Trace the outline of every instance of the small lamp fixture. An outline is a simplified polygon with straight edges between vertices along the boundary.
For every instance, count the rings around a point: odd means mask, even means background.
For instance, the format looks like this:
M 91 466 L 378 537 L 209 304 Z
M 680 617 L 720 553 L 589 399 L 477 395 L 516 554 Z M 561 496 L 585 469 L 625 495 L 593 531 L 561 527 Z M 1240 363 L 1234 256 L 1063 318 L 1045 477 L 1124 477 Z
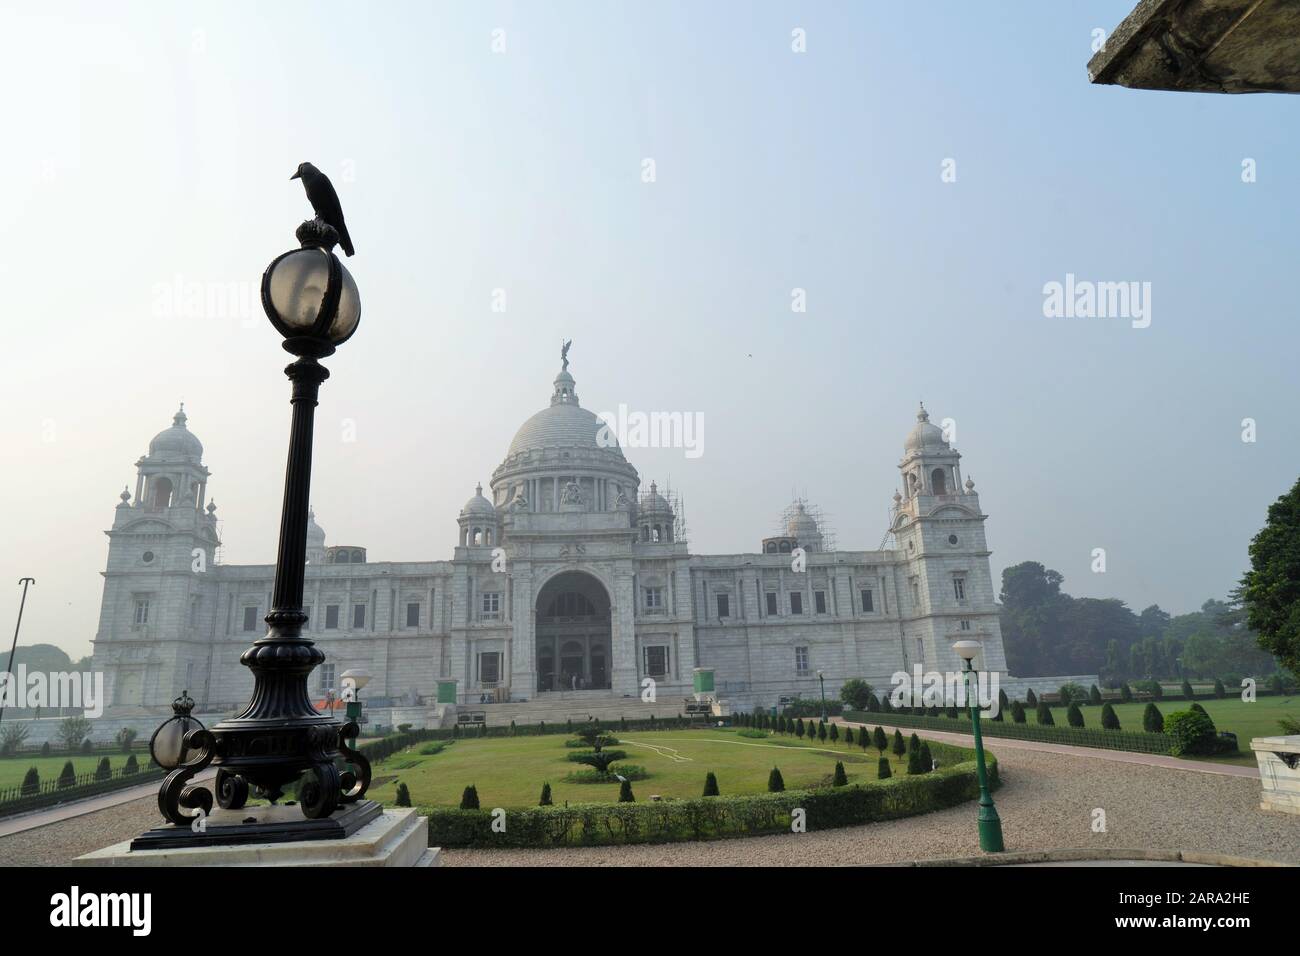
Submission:
M 970 640 L 959 640 L 952 645 L 953 650 L 963 659 L 966 661 L 969 667 L 974 658 L 982 648 L 982 644 L 978 641 Z
M 154 733 L 150 740 L 149 747 L 153 761 L 159 766 L 168 771 L 174 770 L 187 763 L 190 747 L 185 738 L 190 731 L 203 728 L 203 724 L 196 718 L 190 715 L 196 703 L 188 694 L 186 689 L 172 703 L 173 717 L 164 722 Z
M 360 317 L 360 300 L 356 282 L 331 249 L 339 240 L 334 227 L 317 220 L 302 223 L 295 234 L 303 247 L 279 255 L 266 269 L 261 284 L 262 305 L 271 323 L 285 339 L 284 348 L 294 354 L 322 357 L 330 354 L 356 331 Z

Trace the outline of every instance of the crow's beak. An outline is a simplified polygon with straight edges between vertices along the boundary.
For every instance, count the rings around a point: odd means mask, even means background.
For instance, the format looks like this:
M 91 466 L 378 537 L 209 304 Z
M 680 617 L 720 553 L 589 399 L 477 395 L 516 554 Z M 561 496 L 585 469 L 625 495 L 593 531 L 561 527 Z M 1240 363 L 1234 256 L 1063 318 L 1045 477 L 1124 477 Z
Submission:
M 295 172 L 290 178 L 291 180 L 300 178 L 300 174 L 299 172 Z

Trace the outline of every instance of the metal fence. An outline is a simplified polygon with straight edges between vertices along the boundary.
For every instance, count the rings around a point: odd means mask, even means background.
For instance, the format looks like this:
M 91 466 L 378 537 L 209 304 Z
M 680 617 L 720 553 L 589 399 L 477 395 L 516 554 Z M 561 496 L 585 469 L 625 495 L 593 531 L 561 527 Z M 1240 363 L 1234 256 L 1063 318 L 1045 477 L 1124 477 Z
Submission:
M 14 786 L 0 789 L 0 808 L 10 803 L 65 793 L 71 798 L 81 795 L 76 791 L 84 789 L 112 789 L 112 784 L 129 779 L 145 782 L 157 776 L 162 770 L 149 762 L 130 773 L 123 766 L 104 774 L 94 771 L 77 774 L 69 781 L 58 777 L 42 780 L 34 787 Z

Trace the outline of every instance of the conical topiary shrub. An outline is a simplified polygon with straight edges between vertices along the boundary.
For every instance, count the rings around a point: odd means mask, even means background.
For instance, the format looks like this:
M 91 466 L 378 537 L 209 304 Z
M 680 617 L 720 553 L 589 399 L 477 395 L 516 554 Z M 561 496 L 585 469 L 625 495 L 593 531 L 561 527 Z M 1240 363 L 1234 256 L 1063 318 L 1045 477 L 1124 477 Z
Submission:
M 1112 730 L 1121 730 L 1120 722 L 1111 704 L 1108 702 L 1103 705 L 1101 713 L 1101 722 L 1103 729 Z
M 1099 706 L 1103 703 L 1101 692 L 1097 685 L 1093 684 L 1090 689 L 1089 694 L 1089 704 L 1092 706 Z
M 128 756 L 123 768 L 124 775 L 133 775 L 139 772 L 139 767 L 136 755 L 133 753 Z
M 914 751 L 909 751 L 908 756 L 907 773 L 910 775 L 917 775 L 925 772 L 922 767 L 919 749 Z
M 929 772 L 934 769 L 934 763 L 930 749 L 927 742 L 923 741 L 918 755 L 923 773 Z
M 1019 700 L 1012 702 L 1012 717 L 1014 723 L 1022 724 L 1026 723 L 1026 714 L 1024 705 Z
M 21 785 L 21 795 L 25 796 L 34 795 L 39 792 L 40 782 L 38 769 L 33 765 L 26 773 Z
M 711 771 L 706 774 L 706 778 L 703 793 L 703 797 L 719 796 L 720 794 L 716 777 L 714 773 Z
M 460 809 L 465 810 L 476 810 L 480 809 L 480 803 L 475 784 L 471 784 L 464 789 L 460 805 Z
M 1054 718 L 1050 707 L 1044 702 L 1038 704 L 1036 712 L 1036 720 L 1038 724 L 1046 726 L 1054 726 Z
M 921 742 L 918 734 L 913 731 L 908 741 L 908 752 L 911 753 L 919 752 Z
M 1131 702 L 1133 698 L 1132 690 L 1127 681 L 1121 683 L 1120 689 L 1121 695 L 1122 702 Z
M 773 767 L 770 773 L 767 786 L 768 792 L 783 792 L 785 788 L 784 780 L 778 767 Z
M 549 782 L 544 782 L 540 795 L 538 806 L 549 806 L 553 805 L 552 790 Z
M 1226 696 L 1226 687 L 1221 679 L 1216 678 L 1214 682 L 1214 696 L 1218 699 L 1224 699 Z
M 400 782 L 396 789 L 395 805 L 399 807 L 410 807 L 412 804 L 409 789 L 406 783 Z
M 825 742 L 828 736 L 826 723 L 823 721 L 818 724 L 817 735 L 819 742 Z
M 1025 702 L 1026 707 L 1036 708 L 1038 704 L 1037 696 L 1032 688 L 1028 688 L 1026 695 Z
M 878 779 L 887 779 L 892 776 L 892 772 L 888 758 L 882 755 L 878 761 Z
M 846 786 L 848 782 L 844 767 L 842 762 L 837 761 L 835 767 L 832 782 L 832 787 L 839 787 Z
M 1182 682 L 1181 689 L 1182 695 L 1186 700 L 1191 701 L 1195 699 L 1195 695 L 1192 686 L 1188 680 L 1184 679 Z
M 633 792 L 630 780 L 626 779 L 621 781 L 618 802 L 623 803 L 635 802 L 635 798 Z
M 41 757 L 48 757 L 51 753 L 51 746 L 49 740 L 42 743 L 40 750 Z
M 1069 707 L 1067 713 L 1067 719 L 1069 726 L 1079 728 L 1085 727 L 1084 716 L 1077 703 L 1072 702 Z
M 72 761 L 68 759 L 63 767 L 58 779 L 57 785 L 60 789 L 74 786 L 76 782 L 76 773 Z
M 109 758 L 104 755 L 98 763 L 95 772 L 94 779 L 97 781 L 108 780 L 111 776 L 111 768 Z
M 877 726 L 872 733 L 872 744 L 882 756 L 888 748 L 888 738 L 882 726 Z
M 801 717 L 797 719 L 795 732 L 797 738 L 802 739 L 805 735 L 805 727 L 803 719 Z
M 902 735 L 900 730 L 896 729 L 894 733 L 892 744 L 892 750 L 895 755 L 900 758 L 907 753 L 907 744 Z
M 1164 723 L 1163 716 L 1154 702 L 1148 702 L 1143 713 L 1143 730 L 1150 733 L 1162 733 L 1164 728 Z

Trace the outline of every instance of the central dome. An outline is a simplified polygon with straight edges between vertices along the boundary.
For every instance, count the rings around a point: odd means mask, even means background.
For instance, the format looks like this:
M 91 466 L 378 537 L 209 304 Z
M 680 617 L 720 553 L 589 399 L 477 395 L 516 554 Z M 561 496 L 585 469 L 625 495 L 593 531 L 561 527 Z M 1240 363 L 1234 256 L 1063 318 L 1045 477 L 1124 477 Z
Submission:
M 581 407 L 574 389 L 574 380 L 567 370 L 562 370 L 556 378 L 550 406 L 538 412 L 525 421 L 512 440 L 507 457 L 527 452 L 557 448 L 598 449 L 609 452 L 621 459 L 623 455 L 614 434 L 597 415 Z

